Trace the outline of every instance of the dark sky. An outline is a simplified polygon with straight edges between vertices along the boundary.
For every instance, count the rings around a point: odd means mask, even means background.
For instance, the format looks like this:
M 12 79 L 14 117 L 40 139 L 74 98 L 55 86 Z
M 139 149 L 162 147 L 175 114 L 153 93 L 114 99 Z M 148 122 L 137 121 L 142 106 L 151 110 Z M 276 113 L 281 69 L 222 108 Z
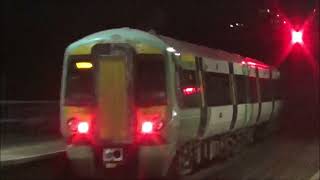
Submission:
M 280 53 L 283 41 L 279 37 L 280 29 L 269 23 L 273 17 L 267 17 L 260 11 L 269 7 L 273 13 L 280 12 L 295 22 L 300 23 L 314 10 L 316 0 L 307 1 L 301 0 L 270 1 L 244 0 L 224 0 L 214 1 L 210 0 L 196 1 L 153 1 L 149 0 L 83 1 L 66 1 L 62 3 L 56 1 L 6 0 L 1 2 L 1 24 L 4 31 L 2 39 L 5 49 L 1 49 L 4 56 L 1 61 L 1 99 L 28 100 L 51 100 L 58 99 L 60 84 L 60 78 L 64 49 L 72 42 L 86 35 L 102 30 L 119 27 L 131 27 L 146 30 L 153 29 L 160 33 L 171 37 L 214 48 L 218 48 L 263 60 L 268 63 L 273 63 L 272 59 Z M 237 22 L 244 23 L 244 28 L 232 29 L 228 26 Z

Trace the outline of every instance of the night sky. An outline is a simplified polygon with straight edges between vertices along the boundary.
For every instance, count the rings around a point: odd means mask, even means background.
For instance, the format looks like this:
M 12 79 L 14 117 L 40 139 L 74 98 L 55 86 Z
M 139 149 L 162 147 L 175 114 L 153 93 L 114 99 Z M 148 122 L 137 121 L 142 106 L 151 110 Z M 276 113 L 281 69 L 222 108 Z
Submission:
M 56 1 L 6 0 L 1 2 L 1 21 L 3 33 L 3 42 L 1 68 L 1 99 L 14 100 L 59 100 L 60 80 L 64 50 L 72 42 L 94 32 L 119 27 L 130 27 L 145 30 L 153 29 L 158 33 L 182 40 L 210 47 L 238 53 L 242 55 L 260 59 L 268 63 L 273 64 L 278 56 L 283 51 L 286 42 L 281 34 L 284 30 L 278 25 L 270 23 L 278 12 L 296 24 L 301 24 L 316 7 L 316 0 L 288 0 L 284 1 L 266 0 L 262 1 L 252 0 L 226 0 L 214 1 L 210 0 L 192 1 L 160 1 L 142 0 L 90 1 L 66 1 L 62 3 Z M 244 24 L 239 28 L 230 28 L 230 24 L 238 23 Z M 268 8 L 272 11 L 272 15 L 267 15 L 263 12 Z M 311 53 L 318 58 L 317 53 L 313 45 Z M 311 39 L 316 39 L 312 35 Z

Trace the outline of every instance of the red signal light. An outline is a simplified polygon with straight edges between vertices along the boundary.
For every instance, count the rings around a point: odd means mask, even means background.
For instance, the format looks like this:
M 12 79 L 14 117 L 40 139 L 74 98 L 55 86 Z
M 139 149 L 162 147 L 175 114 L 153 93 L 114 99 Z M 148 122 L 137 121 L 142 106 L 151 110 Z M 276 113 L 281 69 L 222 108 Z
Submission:
M 303 40 L 302 38 L 303 34 L 302 31 L 298 31 L 292 30 L 291 35 L 292 40 L 291 38 L 292 45 L 293 44 L 297 44 L 295 43 L 302 44 L 303 44 Z

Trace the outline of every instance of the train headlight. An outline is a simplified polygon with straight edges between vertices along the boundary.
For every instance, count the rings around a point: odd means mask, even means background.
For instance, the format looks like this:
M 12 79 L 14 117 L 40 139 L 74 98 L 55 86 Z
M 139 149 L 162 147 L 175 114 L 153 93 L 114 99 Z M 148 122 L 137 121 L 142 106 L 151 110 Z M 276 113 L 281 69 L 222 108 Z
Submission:
M 169 52 L 172 52 L 173 53 L 177 51 L 172 47 L 168 47 L 165 49 Z

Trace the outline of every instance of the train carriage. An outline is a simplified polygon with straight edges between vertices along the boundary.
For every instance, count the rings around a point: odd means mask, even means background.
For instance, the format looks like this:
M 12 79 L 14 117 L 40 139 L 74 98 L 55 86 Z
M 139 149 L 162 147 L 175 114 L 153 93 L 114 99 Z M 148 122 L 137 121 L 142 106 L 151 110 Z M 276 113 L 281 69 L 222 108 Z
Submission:
M 61 98 L 61 131 L 68 143 L 67 152 L 72 168 L 76 174 L 86 177 L 103 177 L 119 170 L 130 169 L 135 176 L 145 178 L 172 175 L 182 176 L 190 173 L 205 162 L 211 161 L 222 153 L 232 150 L 236 140 L 235 136 L 242 134 L 247 134 L 257 127 L 273 121 L 279 113 L 281 102 L 278 89 L 280 74 L 278 70 L 254 59 L 249 58 L 219 50 L 215 50 L 176 40 L 163 36 L 128 28 L 121 28 L 99 32 L 88 36 L 73 43 L 66 49 L 63 67 Z

